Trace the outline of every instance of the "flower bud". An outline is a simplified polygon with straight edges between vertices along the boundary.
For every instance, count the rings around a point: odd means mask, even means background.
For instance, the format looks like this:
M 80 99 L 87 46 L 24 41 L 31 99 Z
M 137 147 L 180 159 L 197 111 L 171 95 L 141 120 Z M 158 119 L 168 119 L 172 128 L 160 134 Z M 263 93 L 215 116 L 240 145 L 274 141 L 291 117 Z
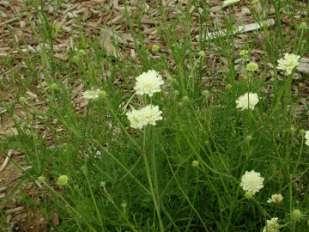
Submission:
M 194 167 L 198 167 L 199 165 L 199 161 L 197 160 L 193 160 L 192 163 L 193 168 Z
M 151 51 L 154 53 L 156 53 L 160 51 L 160 46 L 156 44 L 153 44 L 151 48 Z
M 246 70 L 249 72 L 256 72 L 258 69 L 259 68 L 257 63 L 255 62 L 249 62 L 246 66 Z
M 294 209 L 291 214 L 290 216 L 292 221 L 297 222 L 298 222 L 302 219 L 302 215 L 303 216 L 301 211 L 298 209 Z
M 58 177 L 56 184 L 61 187 L 62 187 L 68 184 L 68 176 L 66 175 L 62 175 Z
M 206 53 L 202 50 L 198 52 L 198 55 L 201 57 L 205 57 Z
M 206 90 L 203 90 L 202 93 L 203 96 L 208 97 L 210 95 L 210 91 Z

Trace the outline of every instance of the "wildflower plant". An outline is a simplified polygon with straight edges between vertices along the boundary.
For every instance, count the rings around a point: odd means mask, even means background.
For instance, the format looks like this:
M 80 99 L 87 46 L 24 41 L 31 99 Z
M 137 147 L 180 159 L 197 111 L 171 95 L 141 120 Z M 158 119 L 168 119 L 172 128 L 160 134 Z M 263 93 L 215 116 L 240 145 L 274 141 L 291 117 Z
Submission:
M 33 186 L 34 193 L 43 198 L 38 201 L 37 196 L 16 197 L 16 203 L 30 209 L 34 206 L 46 218 L 47 228 L 62 232 L 91 231 L 174 232 L 206 231 L 243 231 L 250 232 L 307 231 L 308 212 L 307 208 L 309 132 L 299 128 L 308 129 L 305 107 L 298 107 L 302 93 L 306 77 L 297 67 L 301 64 L 300 54 L 308 54 L 304 30 L 295 31 L 294 23 L 304 19 L 294 17 L 302 8 L 295 7 L 300 1 L 278 4 L 274 1 L 258 1 L 262 9 L 275 10 L 276 24 L 245 34 L 234 34 L 239 22 L 233 12 L 250 13 L 249 24 L 261 25 L 269 12 L 252 15 L 252 6 L 234 1 L 215 3 L 215 8 L 206 1 L 162 1 L 159 6 L 151 5 L 148 10 L 133 2 L 113 1 L 113 5 L 99 1 L 76 2 L 68 4 L 64 1 L 48 1 L 38 5 L 37 1 L 27 1 L 26 11 L 33 10 L 35 23 L 31 24 L 35 32 L 33 44 L 38 40 L 48 44 L 37 52 L 26 52 L 27 43 L 11 42 L 15 46 L 11 57 L 3 57 L 7 46 L 0 51 L 0 118 L 0 153 L 6 156 L 0 156 L 0 198 L 10 195 L 2 192 L 2 181 L 15 165 L 22 168 L 23 177 L 16 180 L 17 186 Z M 49 12 L 50 3 L 55 11 L 72 5 L 71 16 L 64 15 L 63 35 L 57 37 L 52 29 L 54 21 L 62 20 L 57 12 Z M 58 45 L 67 34 L 71 37 L 67 44 L 78 49 L 62 56 L 57 53 L 67 51 Z M 1 169 L 10 148 L 20 151 L 21 155 L 13 155 L 5 169 Z M 18 132 L 9 137 L 1 137 L 8 125 L 13 125 Z M 99 33 L 103 26 L 113 28 L 111 35 L 102 37 Z M 216 15 L 221 29 L 214 27 L 212 16 L 218 8 L 220 14 Z M 17 21 L 5 21 L 4 29 L 12 30 Z M 116 49 L 119 56 L 110 56 L 106 49 L 107 45 Z M 296 71 L 300 77 L 296 83 L 291 77 Z M 89 4 L 92 15 L 83 14 Z M 282 50 L 295 51 L 295 54 L 283 54 Z M 211 39 L 208 34 L 220 30 L 227 33 L 213 33 Z M 289 77 L 278 80 L 282 74 Z M 287 20 L 288 24 L 279 23 Z M 0 229 L 2 224 L 0 212 Z

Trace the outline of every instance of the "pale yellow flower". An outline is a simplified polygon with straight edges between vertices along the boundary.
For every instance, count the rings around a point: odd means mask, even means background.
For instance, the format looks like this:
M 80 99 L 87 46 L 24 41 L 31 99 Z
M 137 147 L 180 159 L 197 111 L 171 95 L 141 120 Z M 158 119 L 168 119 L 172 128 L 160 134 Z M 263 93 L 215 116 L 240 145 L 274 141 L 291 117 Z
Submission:
M 161 91 L 161 85 L 165 84 L 164 83 L 162 78 L 160 74 L 154 70 L 150 70 L 148 71 L 143 73 L 139 76 L 136 79 L 136 83 L 134 87 L 134 89 L 137 95 L 147 95 L 151 97 L 153 96 L 153 94 Z
M 248 92 L 240 96 L 236 101 L 236 107 L 241 110 L 245 110 L 248 109 L 252 110 L 256 107 L 255 106 L 259 101 L 258 95 L 255 93 Z
M 287 75 L 291 75 L 293 71 L 299 64 L 299 62 L 300 56 L 298 55 L 293 54 L 285 53 L 284 57 L 278 60 L 278 64 L 277 69 L 285 71 L 286 76 Z
M 279 194 L 273 194 L 272 193 L 271 198 L 268 199 L 267 202 L 270 203 L 278 204 L 282 202 L 283 201 L 283 197 L 282 194 L 278 193 Z
M 156 122 L 160 120 L 162 120 L 162 112 L 160 111 L 158 106 L 150 105 L 148 105 L 138 110 L 134 109 L 129 112 L 126 113 L 128 119 L 131 127 L 137 129 L 141 129 L 146 126 L 149 125 L 156 125 Z
M 278 222 L 278 218 L 276 217 L 272 218 L 271 219 L 266 221 L 266 224 L 263 230 L 263 232 L 279 232 L 280 228 L 280 226 Z
M 246 193 L 246 195 L 248 198 L 253 196 L 258 192 L 264 187 L 263 183 L 264 179 L 265 178 L 261 177 L 260 173 L 256 172 L 253 170 L 251 171 L 246 171 L 244 175 L 241 177 L 241 181 L 240 185 L 242 188 Z

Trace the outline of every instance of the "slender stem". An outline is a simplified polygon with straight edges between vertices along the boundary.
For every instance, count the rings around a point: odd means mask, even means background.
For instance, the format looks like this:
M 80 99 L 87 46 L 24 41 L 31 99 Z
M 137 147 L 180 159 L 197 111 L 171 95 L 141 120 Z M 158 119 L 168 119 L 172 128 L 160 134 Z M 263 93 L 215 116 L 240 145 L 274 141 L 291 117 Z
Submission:
M 109 193 L 105 187 L 104 188 L 104 193 L 105 193 L 107 198 L 112 204 L 119 214 L 126 222 L 131 229 L 135 232 L 139 232 L 141 230 L 136 229 L 134 225 L 130 222 L 128 217 L 127 216 L 117 205 L 113 199 L 111 194 L 109 194 Z
M 142 153 L 144 160 L 145 165 L 146 173 L 147 178 L 151 194 L 158 219 L 159 223 L 160 231 L 163 232 L 165 231 L 161 216 L 160 209 L 158 201 L 155 190 L 153 184 L 151 176 L 150 164 L 149 163 L 146 151 L 146 129 L 144 129 L 143 134 L 143 149 Z
M 124 170 L 125 170 L 126 174 L 130 176 L 147 194 L 151 194 L 150 190 L 149 190 L 145 187 L 143 183 L 140 182 L 136 176 L 134 176 L 134 175 L 130 169 L 125 166 L 125 164 L 124 164 L 115 156 L 100 144 L 97 140 L 93 139 L 94 142 L 102 149 L 103 149 L 106 154 L 110 157 Z
M 102 231 L 105 231 L 104 222 L 103 224 L 102 216 L 99 209 L 97 204 L 96 201 L 95 197 L 90 184 L 88 177 L 86 172 L 84 172 L 84 175 L 89 189 L 91 196 L 91 198 L 92 200 L 97 214 L 98 220 L 102 229 Z

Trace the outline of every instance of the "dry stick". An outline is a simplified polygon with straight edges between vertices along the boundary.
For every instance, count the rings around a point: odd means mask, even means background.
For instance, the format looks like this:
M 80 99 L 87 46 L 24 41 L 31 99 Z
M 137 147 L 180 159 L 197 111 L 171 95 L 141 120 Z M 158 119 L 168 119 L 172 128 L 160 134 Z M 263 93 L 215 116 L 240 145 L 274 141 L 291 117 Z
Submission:
M 13 18 L 7 20 L 1 23 L 0 22 L 0 26 L 4 26 L 4 25 L 12 23 L 19 20 L 23 17 L 27 15 L 28 14 L 24 13 L 20 15 Z
M 236 29 L 231 32 L 233 34 L 244 33 L 258 30 L 264 27 L 267 27 L 272 26 L 275 24 L 275 20 L 273 19 L 269 19 L 259 23 L 255 22 L 256 23 L 247 24 L 242 26 L 238 26 Z M 208 32 L 205 39 L 208 40 L 216 39 L 222 37 L 226 36 L 230 33 L 226 30 L 222 30 L 220 31 L 212 32 Z
M 9 209 L 5 211 L 5 214 L 13 214 L 17 212 L 19 212 L 25 209 L 24 208 L 23 206 L 20 206 L 12 209 Z
M 0 187 L 0 199 L 4 198 L 6 196 L 5 192 L 7 188 L 6 186 L 2 186 L 4 187 Z
M 297 71 L 305 74 L 309 74 L 309 58 L 305 57 L 304 57 L 300 59 L 300 62 L 297 68 Z
M 221 9 L 222 7 L 222 9 L 227 7 L 231 5 L 233 5 L 239 2 L 241 0 L 225 0 L 222 4 Z
M 17 16 L 17 17 L 7 20 L 1 23 L 0 22 L 0 26 L 1 26 L 12 23 L 13 22 L 18 21 L 20 18 L 20 16 Z
M 0 172 L 2 172 L 6 167 L 13 153 L 13 150 L 9 150 L 8 154 L 5 159 L 3 163 L 0 168 Z
M 119 4 L 118 0 L 113 0 L 113 6 L 116 10 L 117 8 L 118 10 Z

